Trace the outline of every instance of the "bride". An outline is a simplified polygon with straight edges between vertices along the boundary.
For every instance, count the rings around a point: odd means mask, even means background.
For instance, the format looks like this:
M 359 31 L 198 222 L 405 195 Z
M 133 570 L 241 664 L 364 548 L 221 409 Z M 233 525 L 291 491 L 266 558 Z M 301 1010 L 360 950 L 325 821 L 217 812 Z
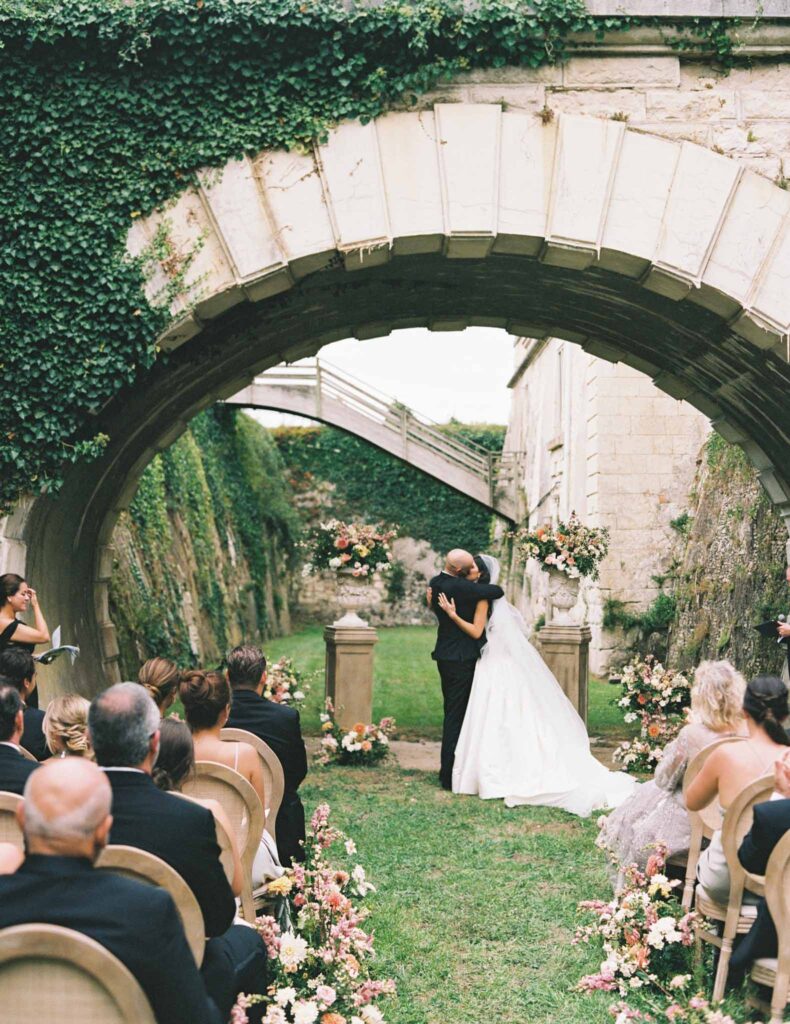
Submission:
M 459 628 L 478 639 L 485 630 L 488 640 L 478 661 L 469 703 L 455 755 L 452 792 L 478 795 L 484 799 L 503 799 L 508 807 L 526 804 L 552 806 L 586 818 L 597 808 L 613 808 L 627 799 L 637 782 L 625 773 L 610 772 L 592 756 L 585 725 L 540 655 L 526 637 L 524 622 L 518 610 L 502 598 L 493 602 L 488 622 L 488 601 L 480 600 L 472 624 L 456 615 L 454 603 L 441 594 L 438 602 Z M 489 555 L 475 556 L 476 569 L 467 578 L 496 583 L 500 572 L 499 562 Z

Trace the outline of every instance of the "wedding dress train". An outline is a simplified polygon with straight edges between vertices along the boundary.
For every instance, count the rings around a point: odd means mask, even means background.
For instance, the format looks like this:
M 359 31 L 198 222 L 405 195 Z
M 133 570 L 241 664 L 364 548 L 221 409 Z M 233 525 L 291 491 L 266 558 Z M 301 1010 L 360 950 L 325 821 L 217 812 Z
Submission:
M 519 612 L 503 598 L 494 602 L 487 630 L 487 643 L 478 662 L 469 703 L 455 755 L 452 789 L 455 793 L 479 795 L 482 799 L 503 799 L 508 807 L 524 804 L 552 806 L 586 818 L 597 808 L 615 808 L 631 794 L 637 782 L 626 774 L 607 770 L 591 753 L 585 725 L 550 670 L 526 636 L 525 625 Z M 494 583 L 499 573 L 498 561 L 483 555 Z

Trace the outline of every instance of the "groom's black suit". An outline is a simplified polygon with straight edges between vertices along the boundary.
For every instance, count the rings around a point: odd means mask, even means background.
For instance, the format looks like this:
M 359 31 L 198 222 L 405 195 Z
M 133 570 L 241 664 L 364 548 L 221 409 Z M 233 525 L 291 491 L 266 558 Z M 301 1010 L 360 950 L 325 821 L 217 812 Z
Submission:
M 457 614 L 467 622 L 473 622 L 476 605 L 481 599 L 492 601 L 504 596 L 504 591 L 499 586 L 472 582 L 443 572 L 432 579 L 429 585 L 432 591 L 432 608 L 438 619 L 437 641 L 432 656 L 436 661 L 441 680 L 444 703 L 444 710 L 440 778 L 443 788 L 450 789 L 452 785 L 452 774 L 455 751 L 469 700 L 476 664 L 485 641 L 485 631 L 477 641 L 459 628 L 438 606 L 438 595 L 443 592 L 448 599 L 454 600 Z

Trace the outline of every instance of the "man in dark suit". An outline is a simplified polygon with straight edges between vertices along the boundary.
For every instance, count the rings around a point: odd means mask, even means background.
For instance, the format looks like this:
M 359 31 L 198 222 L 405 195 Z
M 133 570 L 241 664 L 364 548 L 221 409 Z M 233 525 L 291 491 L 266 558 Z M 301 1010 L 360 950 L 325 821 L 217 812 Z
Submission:
M 166 891 L 104 871 L 94 870 L 94 862 L 106 843 L 112 820 L 110 815 L 111 789 L 101 770 L 83 758 L 53 759 L 30 778 L 25 790 L 25 802 L 18 816 L 25 835 L 26 859 L 14 874 L 0 876 L 0 928 L 30 923 L 51 924 L 76 930 L 100 943 L 129 969 L 141 986 L 159 1023 L 164 1024 L 220 1024 L 224 1020 L 208 997 L 186 939 L 176 907 Z
M 266 951 L 259 934 L 250 927 L 232 924 L 237 906 L 222 866 L 213 815 L 204 807 L 157 789 L 150 775 L 158 753 L 160 720 L 158 709 L 141 685 L 121 682 L 95 697 L 89 712 L 89 732 L 98 765 L 104 768 L 113 792 L 111 843 L 138 847 L 163 859 L 183 877 L 200 903 L 208 939 L 202 972 L 206 988 L 226 1020 L 239 992 L 263 994 L 266 990 Z
M 443 789 L 452 789 L 452 774 L 455 751 L 469 700 L 476 664 L 485 641 L 485 631 L 479 639 L 473 638 L 460 629 L 439 606 L 438 600 L 440 593 L 455 603 L 456 613 L 467 622 L 473 622 L 477 603 L 481 600 L 493 601 L 505 595 L 500 586 L 473 582 L 466 577 L 476 569 L 473 556 L 462 549 L 454 549 L 448 553 L 443 571 L 430 581 L 431 607 L 438 619 L 437 641 L 432 656 L 436 662 L 441 681 L 444 706 L 444 715 L 441 754 L 440 781 Z
M 781 797 L 755 806 L 752 827 L 743 840 L 738 852 L 739 861 L 747 871 L 759 875 L 765 874 L 770 856 L 774 848 L 790 828 L 790 753 L 775 763 L 776 795 Z M 777 933 L 765 900 L 761 899 L 758 905 L 757 917 L 751 928 L 734 950 L 730 967 L 730 984 L 737 984 L 745 972 L 756 959 L 777 956 Z
M 20 743 L 24 727 L 23 706 L 21 698 L 14 686 L 0 684 L 0 791 L 9 792 L 22 795 L 28 776 L 40 766 L 35 762 L 30 760 L 21 752 Z
M 0 676 L 16 688 L 22 697 L 24 712 L 24 729 L 21 745 L 40 761 L 46 760 L 52 755 L 47 746 L 43 730 L 44 711 L 31 705 L 31 697 L 36 691 L 36 668 L 33 656 L 27 651 L 18 647 L 11 647 L 0 653 Z
M 290 866 L 293 860 L 302 860 L 304 856 L 305 820 L 304 809 L 298 794 L 298 787 L 306 776 L 308 767 L 305 746 L 301 733 L 299 712 L 294 708 L 268 700 L 262 695 L 266 679 L 266 660 L 261 650 L 253 646 L 244 645 L 231 651 L 227 659 L 227 672 L 233 695 L 228 727 L 246 730 L 257 736 L 269 745 L 278 757 L 284 771 L 284 795 L 275 825 L 276 840 L 281 865 Z

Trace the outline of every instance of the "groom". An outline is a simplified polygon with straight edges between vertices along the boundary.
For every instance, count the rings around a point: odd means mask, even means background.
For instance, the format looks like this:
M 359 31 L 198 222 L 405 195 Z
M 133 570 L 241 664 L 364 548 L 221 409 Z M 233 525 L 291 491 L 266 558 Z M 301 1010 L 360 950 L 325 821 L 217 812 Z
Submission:
M 485 633 L 477 640 L 464 633 L 438 605 L 438 595 L 443 592 L 449 600 L 454 600 L 457 614 L 468 622 L 472 623 L 477 602 L 482 599 L 492 601 L 504 596 L 504 591 L 499 586 L 472 582 L 465 577 L 475 567 L 474 556 L 462 549 L 454 549 L 448 553 L 443 571 L 430 581 L 431 607 L 438 619 L 437 641 L 431 657 L 436 661 L 441 681 L 444 704 L 444 716 L 441 753 L 440 782 L 444 789 L 451 790 L 454 756 L 470 695 L 476 664 L 485 641 Z

